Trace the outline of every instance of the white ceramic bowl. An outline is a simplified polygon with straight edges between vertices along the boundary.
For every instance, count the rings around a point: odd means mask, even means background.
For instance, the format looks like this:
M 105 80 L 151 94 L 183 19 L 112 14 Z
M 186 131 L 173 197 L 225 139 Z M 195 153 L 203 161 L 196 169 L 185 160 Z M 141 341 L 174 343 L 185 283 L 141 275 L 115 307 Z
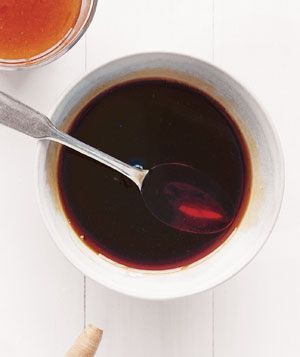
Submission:
M 242 132 L 250 152 L 250 160 L 252 168 L 252 185 L 249 202 L 243 218 L 238 227 L 221 247 L 205 258 L 185 268 L 154 272 L 136 270 L 118 265 L 93 252 L 78 238 L 64 215 L 57 192 L 56 172 L 58 152 L 58 145 L 44 141 L 39 142 L 37 165 L 38 186 L 41 209 L 47 226 L 55 242 L 70 261 L 87 276 L 108 287 L 124 294 L 147 299 L 167 299 L 189 295 L 209 289 L 223 282 L 238 272 L 257 254 L 269 236 L 278 215 L 283 195 L 284 179 L 284 166 L 279 141 L 272 125 L 256 100 L 238 83 L 227 74 L 215 67 L 200 60 L 176 54 L 158 53 L 134 55 L 114 61 L 93 71 L 76 84 L 62 99 L 53 112 L 51 119 L 60 129 L 66 129 L 84 105 L 99 93 L 111 86 L 129 79 L 151 77 L 164 77 L 184 81 L 206 92 L 222 104 L 234 119 Z

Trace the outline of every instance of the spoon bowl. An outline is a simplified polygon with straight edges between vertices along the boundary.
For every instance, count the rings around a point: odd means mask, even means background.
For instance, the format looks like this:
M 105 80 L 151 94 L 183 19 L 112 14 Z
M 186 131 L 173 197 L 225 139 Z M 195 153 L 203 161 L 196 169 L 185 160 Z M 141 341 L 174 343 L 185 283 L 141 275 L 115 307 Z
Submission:
M 224 191 L 214 180 L 203 173 L 199 170 L 187 165 L 179 163 L 168 163 L 155 166 L 145 175 L 141 188 L 141 191 L 145 204 L 152 214 L 159 220 L 165 224 L 175 229 L 196 234 L 210 234 L 217 233 L 224 230 L 232 223 L 234 215 L 232 203 Z

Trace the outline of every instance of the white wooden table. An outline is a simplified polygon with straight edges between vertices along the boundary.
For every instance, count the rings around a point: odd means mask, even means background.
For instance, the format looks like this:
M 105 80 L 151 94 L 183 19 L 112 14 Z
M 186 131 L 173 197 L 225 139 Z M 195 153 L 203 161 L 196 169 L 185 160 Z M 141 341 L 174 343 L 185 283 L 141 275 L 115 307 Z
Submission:
M 300 355 L 300 183 L 300 137 L 300 90 L 300 0 L 101 0 L 95 18 L 85 37 L 63 58 L 52 64 L 40 69 L 22 72 L 0 72 L 0 88 L 47 114 L 61 94 L 82 74 L 117 57 L 143 51 L 171 51 L 192 55 L 214 63 L 227 71 L 247 86 L 260 100 L 275 123 L 281 138 L 286 161 L 286 192 L 282 210 L 277 225 L 264 249 L 252 263 L 234 278 L 213 290 L 200 295 L 169 302 L 149 302 L 121 296 L 87 279 L 68 262 L 52 241 L 43 224 L 37 203 L 34 172 L 36 145 L 32 140 L 3 127 L 0 128 L 0 224 L 1 229 L 0 262 L 0 356 L 45 357 L 63 356 L 65 351 L 86 323 L 95 323 L 105 330 L 103 342 L 97 356 L 110 357 L 283 357 L 295 357 Z

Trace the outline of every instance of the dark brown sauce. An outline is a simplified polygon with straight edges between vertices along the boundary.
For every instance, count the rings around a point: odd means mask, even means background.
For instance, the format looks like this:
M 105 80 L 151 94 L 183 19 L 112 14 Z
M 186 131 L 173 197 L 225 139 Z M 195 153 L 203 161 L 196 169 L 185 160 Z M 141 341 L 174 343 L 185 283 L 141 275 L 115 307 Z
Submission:
M 97 97 L 83 109 L 70 128 L 69 133 L 75 137 L 131 165 L 139 165 L 147 169 L 162 163 L 180 163 L 198 169 L 217 184 L 230 200 L 230 214 L 234 215 L 232 223 L 223 231 L 212 234 L 198 234 L 180 231 L 162 223 L 149 212 L 137 187 L 122 175 L 70 149 L 64 147 L 60 150 L 58 169 L 58 185 L 61 202 L 67 218 L 78 235 L 92 250 L 126 266 L 142 269 L 168 269 L 184 266 L 196 261 L 212 252 L 226 240 L 243 215 L 244 208 L 247 203 L 250 184 L 250 166 L 247 149 L 239 130 L 221 106 L 205 94 L 184 84 L 162 79 L 147 79 L 127 82 L 109 89 Z M 191 216 L 198 214 L 192 206 L 181 205 L 182 212 Z M 178 187 L 168 187 L 173 190 Z

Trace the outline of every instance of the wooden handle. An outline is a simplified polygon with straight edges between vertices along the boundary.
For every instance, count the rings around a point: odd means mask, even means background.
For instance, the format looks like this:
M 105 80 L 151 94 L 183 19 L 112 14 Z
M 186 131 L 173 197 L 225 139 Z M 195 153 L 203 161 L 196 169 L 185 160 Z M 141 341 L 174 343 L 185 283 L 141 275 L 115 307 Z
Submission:
M 65 355 L 65 357 L 94 357 L 100 343 L 102 337 L 103 331 L 96 327 L 91 325 L 89 325 L 78 337 L 71 348 L 70 349 Z

